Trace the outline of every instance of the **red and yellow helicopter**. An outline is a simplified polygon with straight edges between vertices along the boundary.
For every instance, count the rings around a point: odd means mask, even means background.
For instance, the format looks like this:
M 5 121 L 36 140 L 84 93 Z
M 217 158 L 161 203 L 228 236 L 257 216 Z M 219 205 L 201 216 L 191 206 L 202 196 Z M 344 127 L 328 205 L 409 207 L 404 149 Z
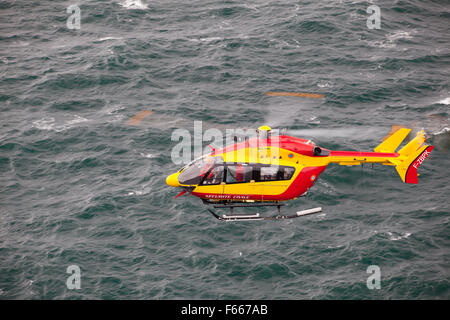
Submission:
M 413 139 L 397 152 L 396 150 L 412 129 L 401 128 L 390 135 L 371 152 L 349 151 L 332 151 L 317 146 L 312 141 L 285 135 L 272 135 L 271 127 L 263 126 L 257 129 L 257 136 L 222 148 L 193 161 L 177 172 L 168 176 L 165 182 L 170 186 L 184 189 L 178 196 L 187 192 L 202 199 L 204 203 L 212 205 L 216 208 L 230 208 L 230 215 L 220 215 L 208 209 L 218 220 L 269 220 L 293 218 L 321 211 L 321 208 L 300 211 L 293 215 L 280 215 L 280 208 L 285 201 L 294 199 L 306 193 L 314 184 L 319 176 L 331 163 L 348 166 L 366 163 L 378 163 L 395 167 L 403 182 L 417 184 L 418 180 L 417 170 L 435 147 L 425 144 L 426 139 L 423 129 Z M 233 214 L 233 207 L 252 207 L 254 206 L 275 206 L 279 210 L 276 216 L 267 217 L 257 214 L 251 215 Z

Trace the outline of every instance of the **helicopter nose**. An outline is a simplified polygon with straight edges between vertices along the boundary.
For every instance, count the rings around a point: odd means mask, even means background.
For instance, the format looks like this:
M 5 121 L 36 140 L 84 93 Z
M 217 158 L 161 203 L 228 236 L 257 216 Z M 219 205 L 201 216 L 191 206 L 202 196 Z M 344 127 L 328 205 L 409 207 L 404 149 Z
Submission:
M 179 180 L 178 182 L 178 177 L 179 173 L 175 173 L 170 175 L 166 178 L 166 183 L 170 186 L 175 187 L 179 187 L 180 185 Z

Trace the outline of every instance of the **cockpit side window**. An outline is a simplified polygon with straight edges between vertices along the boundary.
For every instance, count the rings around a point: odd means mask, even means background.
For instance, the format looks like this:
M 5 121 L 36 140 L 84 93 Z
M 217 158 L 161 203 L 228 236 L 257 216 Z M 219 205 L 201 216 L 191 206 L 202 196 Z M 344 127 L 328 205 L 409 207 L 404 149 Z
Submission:
M 219 184 L 223 182 L 224 174 L 224 167 L 225 166 L 221 165 L 220 166 L 216 166 L 209 171 L 204 179 L 202 183 L 204 185 L 215 185 Z

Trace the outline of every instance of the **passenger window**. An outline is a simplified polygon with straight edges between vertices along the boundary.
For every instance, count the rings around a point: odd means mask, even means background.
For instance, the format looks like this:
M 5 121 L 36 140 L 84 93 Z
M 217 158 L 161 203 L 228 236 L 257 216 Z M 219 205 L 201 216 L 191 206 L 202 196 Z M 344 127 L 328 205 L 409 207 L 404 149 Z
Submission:
M 283 180 L 287 180 L 291 179 L 295 171 L 296 170 L 292 167 L 284 167 Z
M 253 170 L 252 166 L 243 166 L 242 174 L 243 180 L 243 182 L 250 182 L 252 180 L 252 176 Z
M 253 168 L 250 166 L 239 164 L 238 165 L 232 166 L 228 166 L 227 169 L 226 179 L 226 183 L 241 183 L 250 182 L 252 179 L 252 174 Z
M 272 181 L 277 180 L 278 167 L 273 166 L 268 166 L 266 167 L 261 167 L 260 170 L 260 180 L 263 181 Z
M 259 180 L 254 179 L 257 181 L 269 181 L 290 180 L 293 175 L 295 171 L 295 168 L 291 167 L 279 166 L 264 166 L 260 168 L 260 175 Z
M 207 175 L 203 182 L 204 185 L 214 185 L 219 184 L 224 181 L 223 180 L 224 170 L 224 166 L 218 166 L 214 168 L 207 174 Z

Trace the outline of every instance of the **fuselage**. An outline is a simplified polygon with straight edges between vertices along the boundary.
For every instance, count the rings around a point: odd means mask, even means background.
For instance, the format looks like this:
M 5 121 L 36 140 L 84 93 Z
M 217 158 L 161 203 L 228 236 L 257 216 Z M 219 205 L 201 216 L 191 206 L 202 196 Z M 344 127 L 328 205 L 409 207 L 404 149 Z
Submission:
M 313 186 L 319 176 L 326 168 L 330 162 L 352 165 L 362 162 L 387 162 L 386 158 L 399 156 L 394 153 L 361 152 L 345 151 L 336 152 L 318 147 L 312 141 L 290 136 L 282 135 L 261 139 L 257 137 L 231 145 L 219 150 L 215 150 L 210 154 L 194 161 L 183 168 L 178 172 L 168 177 L 166 182 L 170 185 L 182 187 L 191 192 L 191 194 L 211 202 L 220 201 L 234 202 L 247 201 L 282 201 L 294 199 L 300 196 Z

